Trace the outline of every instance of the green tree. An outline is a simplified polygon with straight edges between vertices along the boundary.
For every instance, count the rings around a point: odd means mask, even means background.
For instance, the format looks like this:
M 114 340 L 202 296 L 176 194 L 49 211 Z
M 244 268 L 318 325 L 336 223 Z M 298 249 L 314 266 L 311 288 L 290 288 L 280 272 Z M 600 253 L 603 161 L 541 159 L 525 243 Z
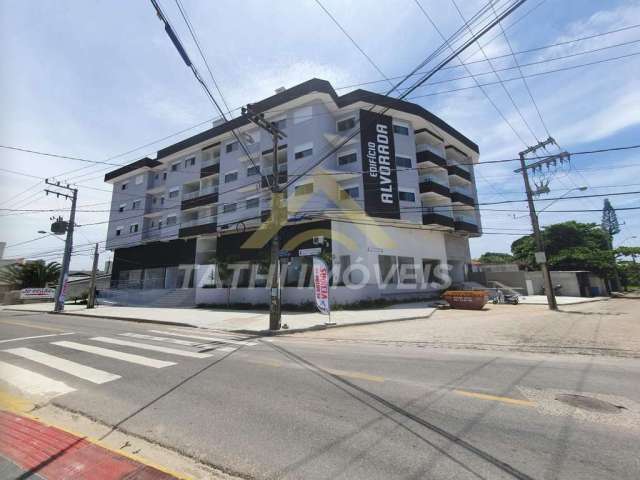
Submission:
M 4 267 L 0 271 L 0 280 L 11 285 L 15 288 L 19 289 L 26 288 L 39 288 L 44 287 L 49 283 L 53 283 L 58 281 L 61 267 L 58 262 L 52 262 L 46 263 L 43 259 L 23 264 L 15 264 Z
M 614 267 L 614 254 L 609 250 L 608 235 L 604 230 L 594 223 L 586 224 L 572 221 L 547 226 L 542 233 L 548 265 L 551 270 L 587 270 L 605 276 L 612 275 Z M 512 243 L 511 250 L 517 262 L 530 270 L 539 269 L 533 254 L 537 251 L 534 237 L 531 235 L 522 237 Z
M 602 214 L 601 226 L 604 231 L 607 232 L 610 237 L 611 238 L 620 232 L 620 228 L 616 212 L 610 202 L 608 198 L 604 199 L 604 204 Z
M 479 257 L 478 261 L 483 264 L 502 264 L 511 263 L 515 261 L 515 259 L 513 255 L 507 253 L 497 252 L 486 252 Z
M 616 257 L 630 257 L 635 264 L 638 256 L 640 258 L 640 247 L 631 247 L 621 246 L 615 249 L 615 253 Z

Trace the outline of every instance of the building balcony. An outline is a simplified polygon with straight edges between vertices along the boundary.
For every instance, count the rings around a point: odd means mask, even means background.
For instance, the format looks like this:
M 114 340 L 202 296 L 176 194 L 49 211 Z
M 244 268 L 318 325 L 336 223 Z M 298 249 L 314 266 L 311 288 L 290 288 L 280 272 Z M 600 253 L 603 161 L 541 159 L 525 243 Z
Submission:
M 474 219 L 466 217 L 458 217 L 454 219 L 454 226 L 455 230 L 460 231 L 471 233 L 479 233 L 479 228 Z
M 217 203 L 219 195 L 218 194 L 216 186 L 215 191 L 209 191 L 214 189 L 210 188 L 200 190 L 199 195 L 194 198 L 188 199 L 187 200 L 183 199 L 181 205 L 181 210 L 185 210 L 197 207 L 205 206 Z
M 439 213 L 431 212 L 427 211 L 427 213 L 424 213 L 422 217 L 422 223 L 425 225 L 435 225 L 442 226 L 450 228 L 454 228 L 454 220 L 450 216 Z
M 457 176 L 467 181 L 471 181 L 471 175 L 469 171 L 464 166 L 456 164 L 451 164 L 446 167 L 450 176 Z
M 421 194 L 430 193 L 434 193 L 445 197 L 449 197 L 450 191 L 448 187 L 439 183 L 432 178 L 428 177 L 420 179 L 419 188 Z
M 214 163 L 206 166 L 203 166 L 200 171 L 200 178 L 203 178 L 218 174 L 219 174 L 220 170 L 220 163 Z
M 153 228 L 142 232 L 142 240 L 145 241 L 151 241 L 158 240 L 162 238 L 162 230 L 157 228 Z
M 469 190 L 456 189 L 452 189 L 451 194 L 451 201 L 454 202 L 464 204 L 470 206 L 474 206 L 476 202 L 473 196 L 473 193 Z
M 418 165 L 430 165 L 437 166 L 442 168 L 446 168 L 446 161 L 444 158 L 429 150 L 425 150 L 416 153 L 416 160 Z
M 180 228 L 178 234 L 179 238 L 191 237 L 199 235 L 215 233 L 217 230 L 217 221 L 215 217 L 206 217 L 203 219 L 197 219 L 195 225 L 190 222 L 181 223 Z M 204 222 L 201 225 L 196 223 L 201 220 Z

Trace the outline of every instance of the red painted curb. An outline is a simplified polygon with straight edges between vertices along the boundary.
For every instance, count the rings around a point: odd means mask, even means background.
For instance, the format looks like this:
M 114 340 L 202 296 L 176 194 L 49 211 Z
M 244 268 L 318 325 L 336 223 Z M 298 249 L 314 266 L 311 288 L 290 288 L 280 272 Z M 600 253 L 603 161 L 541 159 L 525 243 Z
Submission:
M 110 480 L 172 480 L 176 478 L 155 468 L 108 450 L 90 442 L 83 438 L 71 434 L 54 427 L 48 426 L 31 419 L 0 410 L 0 453 L 20 467 L 31 473 L 35 473 L 49 480 L 87 480 L 91 479 Z

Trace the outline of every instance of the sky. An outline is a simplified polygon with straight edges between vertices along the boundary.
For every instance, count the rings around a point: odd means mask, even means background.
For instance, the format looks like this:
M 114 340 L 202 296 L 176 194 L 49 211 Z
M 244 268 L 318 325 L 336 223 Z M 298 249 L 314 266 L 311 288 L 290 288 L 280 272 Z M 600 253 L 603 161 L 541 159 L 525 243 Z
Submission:
M 114 0 L 0 1 L 0 106 L 0 144 L 118 164 L 129 163 L 209 127 L 217 114 L 171 44 L 149 1 Z M 482 51 L 474 44 L 461 57 L 483 89 L 455 61 L 408 97 L 445 120 L 479 145 L 481 154 L 476 173 L 480 204 L 524 199 L 522 180 L 513 162 L 481 164 L 488 161 L 517 157 L 518 152 L 550 134 L 564 150 L 579 152 L 633 145 L 640 139 L 640 28 L 632 28 L 572 43 L 566 42 L 636 25 L 640 16 L 640 0 L 528 0 L 502 23 L 506 38 L 498 26 L 481 39 Z M 289 87 L 314 77 L 326 79 L 342 94 L 359 87 L 382 93 L 388 86 L 377 69 L 389 77 L 408 73 L 443 42 L 414 0 L 321 0 L 323 4 L 377 67 L 360 52 L 314 0 L 216 0 L 181 0 L 227 104 L 233 109 L 272 95 L 277 87 Z M 108 214 L 111 186 L 103 182 L 104 173 L 114 167 L 0 149 L 0 209 L 66 209 L 70 202 L 43 194 L 43 177 L 79 184 L 79 207 L 72 269 L 90 268 L 93 243 L 105 241 L 106 225 Z M 572 156 L 570 163 L 533 179 L 548 182 L 551 192 L 536 201 L 542 226 L 568 220 L 599 223 L 604 197 L 550 201 L 544 198 L 640 191 L 640 153 L 640 149 Z M 64 212 L 27 212 L 0 210 L 0 240 L 8 243 L 5 256 L 59 260 L 63 244 L 60 238 L 37 233 L 49 229 L 50 217 Z M 525 203 L 481 205 L 484 236 L 470 240 L 473 258 L 487 251 L 509 252 L 512 241 L 531 231 Z M 418 0 L 447 38 L 486 3 L 478 0 L 457 1 L 459 13 L 453 0 Z M 617 211 L 622 228 L 613 244 L 640 245 L 640 217 L 635 210 Z M 195 62 L 199 58 L 174 0 L 159 1 Z M 640 194 L 609 196 L 615 208 L 640 207 Z M 557 212 L 553 210 L 597 210 L 592 212 Z M 526 85 L 510 51 L 516 54 Z M 101 250 L 101 265 L 111 254 Z

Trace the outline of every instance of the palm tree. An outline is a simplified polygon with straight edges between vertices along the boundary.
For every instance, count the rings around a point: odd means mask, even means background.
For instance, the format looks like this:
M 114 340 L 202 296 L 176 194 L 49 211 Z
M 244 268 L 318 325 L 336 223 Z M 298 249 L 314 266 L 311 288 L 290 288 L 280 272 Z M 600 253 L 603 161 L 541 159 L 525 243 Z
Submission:
M 7 283 L 18 289 L 27 288 L 40 288 L 45 287 L 48 283 L 57 282 L 59 277 L 61 267 L 58 262 L 52 262 L 46 263 L 43 259 L 23 264 L 13 264 L 0 269 L 0 281 Z

